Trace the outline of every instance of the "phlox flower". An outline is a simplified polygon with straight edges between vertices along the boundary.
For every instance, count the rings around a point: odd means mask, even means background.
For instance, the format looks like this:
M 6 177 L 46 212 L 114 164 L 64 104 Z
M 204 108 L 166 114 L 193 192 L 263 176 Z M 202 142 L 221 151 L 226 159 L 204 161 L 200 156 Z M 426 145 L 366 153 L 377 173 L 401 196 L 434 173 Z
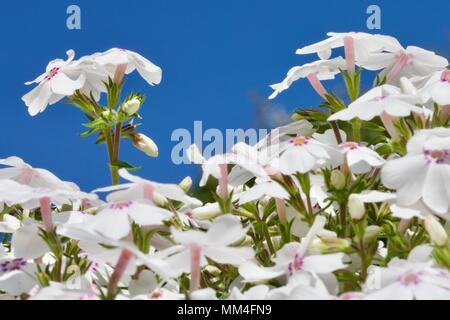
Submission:
M 367 54 L 365 58 L 359 60 L 359 65 L 368 70 L 378 70 L 383 69 L 378 76 L 382 79 L 386 77 L 389 84 L 397 84 L 401 77 L 411 78 L 415 77 L 426 76 L 436 71 L 439 71 L 448 66 L 448 60 L 441 56 L 437 55 L 433 52 L 414 46 L 409 46 L 405 49 L 401 47 L 399 50 L 388 52 L 376 52 Z
M 313 138 L 302 136 L 297 136 L 280 145 L 279 163 L 274 167 L 284 174 L 304 173 L 323 167 L 328 166 L 335 167 L 339 165 L 343 162 L 343 156 L 341 151 L 334 146 L 322 143 Z
M 7 166 L 7 168 L 0 169 L 0 179 L 10 179 L 22 184 L 28 185 L 35 188 L 65 189 L 70 190 L 79 190 L 78 186 L 71 182 L 62 181 L 56 176 L 48 170 L 39 168 L 34 168 L 25 162 L 21 158 L 14 156 L 3 159 L 0 160 L 0 165 Z
M 198 200 L 187 195 L 180 186 L 173 184 L 166 184 L 154 182 L 131 174 L 125 169 L 119 169 L 119 175 L 130 182 L 128 183 L 96 189 L 92 192 L 112 192 L 105 198 L 110 202 L 123 201 L 132 200 L 130 201 L 153 202 L 155 192 L 169 199 L 181 202 L 191 207 L 197 207 L 202 205 L 201 201 Z
M 330 32 L 326 35 L 330 37 L 322 41 L 297 49 L 296 54 L 306 54 L 317 53 L 321 59 L 328 59 L 331 55 L 332 49 L 346 46 L 349 47 L 350 45 L 354 47 L 355 60 L 358 61 L 368 53 L 372 52 L 391 51 L 395 51 L 402 48 L 400 44 L 394 37 L 377 34 L 370 34 L 362 32 L 350 32 L 342 33 Z
M 39 84 L 34 89 L 22 97 L 22 99 L 28 108 L 28 112 L 33 116 L 45 110 L 47 106 L 56 103 L 66 96 L 71 96 L 78 90 L 82 90 L 88 92 L 92 91 L 97 92 L 96 87 L 89 84 L 96 83 L 98 79 L 98 73 L 101 73 L 95 65 L 88 63 L 81 64 L 74 61 L 75 53 L 72 49 L 67 52 L 68 60 L 57 59 L 50 61 L 46 68 L 45 72 L 34 80 L 26 83 L 28 85 L 35 83 Z M 93 77 L 95 80 L 89 79 Z M 106 76 L 105 72 L 102 73 Z
M 250 261 L 243 264 L 239 267 L 239 273 L 246 281 L 251 282 L 271 279 L 279 277 L 283 275 L 291 276 L 298 272 L 309 272 L 313 274 L 326 274 L 345 267 L 342 261 L 344 256 L 343 253 L 307 255 L 308 246 L 314 238 L 323 228 L 325 224 L 325 217 L 317 216 L 309 231 L 300 243 L 296 242 L 292 242 L 285 245 L 278 251 L 276 257 L 273 258 L 275 265 L 271 267 L 262 267 Z
M 381 85 L 370 90 L 362 96 L 353 102 L 345 109 L 335 113 L 328 118 L 329 121 L 341 120 L 346 121 L 356 118 L 367 121 L 372 119 L 377 116 L 381 116 L 384 114 L 394 117 L 404 117 L 409 116 L 411 112 L 422 113 L 422 109 L 414 105 L 422 102 L 422 97 L 415 95 L 403 94 L 400 89 L 391 85 Z
M 206 256 L 217 263 L 239 265 L 254 256 L 253 250 L 249 247 L 233 247 L 232 244 L 242 239 L 246 235 L 247 229 L 242 227 L 240 221 L 236 217 L 229 215 L 222 215 L 214 220 L 209 229 L 205 232 L 197 230 L 180 231 L 171 227 L 171 232 L 174 239 L 179 245 L 174 248 L 168 248 L 173 252 L 164 259 L 164 263 L 167 267 L 167 272 L 173 277 L 177 277 L 186 272 L 192 271 L 193 266 L 199 268 L 207 264 Z M 192 277 L 196 277 L 193 273 Z
M 162 77 L 162 69 L 141 55 L 133 51 L 119 48 L 113 48 L 104 52 L 92 54 L 91 57 L 95 62 L 106 69 L 110 75 L 110 76 L 117 75 L 118 68 L 121 68 L 122 76 L 123 78 L 123 74 L 129 74 L 136 70 L 141 76 L 145 80 L 151 85 L 160 84 Z M 115 80 L 121 80 L 120 78 Z
M 394 257 L 385 268 L 374 266 L 369 267 L 369 275 L 364 290 L 367 294 L 363 299 L 370 300 L 393 300 L 419 300 L 450 299 L 450 273 L 445 269 L 434 267 L 432 261 L 424 262 L 420 261 L 402 260 Z
M 37 283 L 35 272 L 36 265 L 32 262 L 26 259 L 17 256 L 11 253 L 7 253 L 3 245 L 0 245 L 0 290 L 4 291 L 10 294 L 17 295 L 24 293 L 28 293 Z
M 381 173 L 381 178 L 384 185 L 389 188 L 396 190 L 397 199 L 396 202 L 399 206 L 410 206 L 422 200 L 425 205 L 437 213 L 441 214 L 445 214 L 449 211 L 450 201 L 450 129 L 446 128 L 435 128 L 417 131 L 413 137 L 407 142 L 407 154 L 401 158 L 390 160 L 383 167 Z
M 450 105 L 450 70 L 446 69 L 445 70 L 436 72 L 429 76 L 428 79 L 421 90 L 420 90 L 422 94 L 426 94 L 435 102 L 441 105 L 441 106 Z
M 356 174 L 369 172 L 373 168 L 381 167 L 386 161 L 375 151 L 363 145 L 364 144 L 350 141 L 346 141 L 346 135 L 344 131 L 340 130 L 340 134 L 343 141 L 338 147 L 343 151 L 345 158 L 345 162 L 351 172 Z M 322 134 L 314 133 L 312 137 L 321 142 L 333 145 L 337 145 L 336 137 L 331 129 L 329 129 Z
M 281 82 L 270 86 L 274 91 L 269 97 L 269 99 L 273 99 L 280 93 L 289 88 L 293 82 L 301 78 L 307 78 L 313 87 L 320 96 L 325 97 L 326 92 L 319 80 L 327 80 L 334 79 L 335 75 L 339 73 L 341 68 L 341 70 L 346 68 L 345 61 L 341 56 L 330 60 L 320 60 L 291 68 L 288 72 L 285 79 Z

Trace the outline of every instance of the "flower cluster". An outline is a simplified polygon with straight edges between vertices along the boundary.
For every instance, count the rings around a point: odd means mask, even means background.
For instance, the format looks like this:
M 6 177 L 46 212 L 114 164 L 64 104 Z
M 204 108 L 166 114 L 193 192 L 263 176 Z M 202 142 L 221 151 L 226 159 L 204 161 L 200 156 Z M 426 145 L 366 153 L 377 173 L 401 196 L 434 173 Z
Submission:
M 189 159 L 202 167 L 201 187 L 212 188 L 210 200 L 204 203 L 192 195 L 192 180 L 188 177 L 176 185 L 159 183 L 131 174 L 128 167 L 117 159 L 118 140 L 131 137 L 136 146 L 150 155 L 156 155 L 154 143 L 136 133 L 132 123 L 143 100 L 141 95 L 132 93 L 120 104 L 120 90 L 124 75 L 136 70 L 151 85 L 161 81 L 161 70 L 146 59 L 131 51 L 115 49 L 74 60 L 74 51 L 68 51 L 68 61 L 56 60 L 50 62 L 45 73 L 34 80 L 38 85 L 23 98 L 32 116 L 44 110 L 46 106 L 66 97 L 87 115 L 92 132 L 99 132 L 99 139 L 112 149 L 113 185 L 83 193 L 74 183 L 61 180 L 47 170 L 34 168 L 16 156 L 0 160 L 0 230 L 4 235 L 0 251 L 0 288 L 5 299 L 236 299 L 450 299 L 450 249 L 447 229 L 450 218 L 450 73 L 447 60 L 432 52 L 413 46 L 404 47 L 390 36 L 352 32 L 328 34 L 328 39 L 296 50 L 299 55 L 318 53 L 320 60 L 290 69 L 283 82 L 272 85 L 274 98 L 301 78 L 306 78 L 322 100 L 317 108 L 296 111 L 290 124 L 274 129 L 254 146 L 239 142 L 229 152 L 205 159 L 195 144 L 187 150 Z M 326 89 L 322 81 L 342 75 L 349 97 L 343 98 Z M 377 71 L 372 88 L 361 94 L 361 76 L 371 75 L 369 71 Z M 107 93 L 108 106 L 100 106 L 101 92 Z M 342 46 L 344 57 L 331 57 Z M 119 185 L 118 175 L 127 182 Z

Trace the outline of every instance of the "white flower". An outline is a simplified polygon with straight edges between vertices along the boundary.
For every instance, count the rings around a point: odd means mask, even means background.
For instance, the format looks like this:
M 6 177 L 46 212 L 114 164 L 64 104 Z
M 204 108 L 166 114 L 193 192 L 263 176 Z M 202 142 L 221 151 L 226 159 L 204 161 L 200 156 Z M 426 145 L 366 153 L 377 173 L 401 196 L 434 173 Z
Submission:
M 285 79 L 280 83 L 274 84 L 270 86 L 274 91 L 269 97 L 269 99 L 273 99 L 280 93 L 289 88 L 293 82 L 301 78 L 308 78 L 312 84 L 317 80 L 327 80 L 334 79 L 335 75 L 339 73 L 339 69 L 346 69 L 345 61 L 342 57 L 338 57 L 330 60 L 321 60 L 310 63 L 307 63 L 301 66 L 297 66 L 290 69 L 287 74 Z
M 347 164 L 351 172 L 356 174 L 369 172 L 373 167 L 377 168 L 382 166 L 386 161 L 376 152 L 360 143 L 348 141 L 349 142 L 342 142 L 339 146 L 342 150 L 345 155 L 346 164 Z M 332 129 L 327 129 L 323 134 L 315 133 L 313 134 L 313 138 L 323 143 L 331 145 L 337 145 L 336 137 Z M 344 131 L 340 130 L 340 134 L 343 141 L 346 141 L 346 135 Z
M 281 185 L 274 181 L 270 180 L 264 180 L 256 179 L 254 185 L 250 188 L 240 193 L 236 194 L 233 200 L 239 199 L 239 204 L 245 204 L 245 203 L 260 199 L 266 196 L 281 199 L 289 199 L 289 194 Z
M 263 285 L 259 285 L 252 287 L 244 292 L 241 292 L 237 287 L 233 287 L 229 298 L 231 300 L 263 300 L 267 299 L 267 296 L 270 290 L 269 286 Z
M 155 192 L 169 199 L 179 201 L 189 206 L 196 207 L 203 205 L 200 201 L 194 198 L 187 196 L 180 186 L 173 184 L 166 184 L 154 182 L 131 174 L 125 169 L 119 169 L 119 176 L 131 182 L 124 184 L 97 189 L 92 192 L 112 192 L 106 197 L 107 201 L 111 202 L 131 200 L 142 201 L 147 202 L 152 200 Z
M 326 34 L 330 37 L 329 38 L 314 44 L 306 46 L 296 51 L 297 54 L 304 54 L 317 53 L 321 59 L 328 59 L 331 55 L 332 49 L 336 48 L 343 47 L 346 38 L 352 38 L 354 43 L 355 56 L 356 62 L 363 57 L 369 52 L 380 52 L 384 50 L 391 51 L 397 50 L 401 48 L 400 43 L 395 38 L 388 36 L 376 34 L 370 34 L 362 32 L 354 32 L 340 33 L 330 32 Z
M 435 102 L 443 106 L 450 104 L 450 70 L 445 69 L 444 71 L 439 71 L 431 75 L 428 80 L 420 91 L 424 94 L 426 94 Z
M 377 168 L 382 166 L 386 162 L 378 153 L 373 150 L 358 143 L 352 142 L 345 142 L 339 146 L 344 150 L 347 164 L 351 172 L 357 174 L 362 173 L 366 173 L 372 170 L 372 168 Z
M 257 265 L 253 262 L 246 262 L 239 267 L 239 273 L 245 280 L 251 282 L 272 279 L 283 275 L 287 275 L 291 276 L 298 272 L 304 271 L 316 274 L 326 274 L 345 267 L 342 261 L 344 256 L 342 253 L 328 254 L 307 255 L 308 246 L 317 234 L 322 230 L 325 223 L 325 217 L 317 216 L 307 235 L 303 239 L 301 243 L 293 242 L 286 244 L 283 248 L 278 251 L 276 256 L 273 260 L 275 265 L 271 267 L 262 267 Z
M 168 248 L 176 252 L 163 260 L 167 266 L 167 272 L 173 277 L 177 277 L 185 272 L 189 272 L 191 258 L 190 254 L 193 247 L 200 250 L 200 254 L 199 261 L 201 266 L 205 266 L 207 263 L 205 256 L 219 263 L 226 264 L 239 265 L 254 256 L 253 250 L 249 247 L 233 247 L 230 245 L 243 238 L 246 234 L 247 230 L 242 227 L 240 222 L 236 217 L 229 215 L 224 215 L 215 219 L 207 232 L 195 230 L 181 231 L 172 228 L 171 232 L 176 242 L 182 244 L 176 248 Z
M 97 199 L 97 195 L 90 194 L 75 190 L 42 188 L 34 188 L 24 184 L 20 184 L 12 180 L 7 179 L 5 180 L 0 180 L 0 199 L 10 205 L 19 204 L 25 209 L 31 210 L 39 207 L 41 198 L 50 198 L 52 203 L 58 206 L 65 204 L 72 204 L 72 202 L 82 199 L 93 200 Z
M 442 128 L 437 128 L 433 129 L 420 130 L 408 141 L 407 148 L 407 155 L 401 158 L 388 161 L 382 169 L 381 176 L 384 185 L 397 191 L 397 204 L 400 206 L 410 206 L 422 200 L 427 207 L 440 214 L 445 214 L 449 211 L 450 199 L 450 129 Z
M 39 168 L 35 168 L 24 162 L 21 158 L 14 156 L 3 159 L 0 160 L 0 165 L 8 166 L 9 167 L 0 169 L 0 179 L 10 179 L 22 184 L 37 188 L 42 188 L 76 190 L 80 190 L 74 183 L 61 180 L 48 170 Z
M 422 98 L 415 95 L 403 94 L 400 89 L 391 85 L 381 85 L 370 90 L 351 104 L 345 109 L 335 113 L 328 118 L 329 121 L 341 120 L 346 121 L 356 118 L 367 121 L 372 119 L 377 116 L 381 116 L 385 113 L 394 117 L 404 117 L 409 116 L 412 112 L 423 113 L 423 110 L 414 105 L 421 102 Z
M 26 83 L 28 85 L 34 83 L 38 84 L 34 89 L 22 97 L 28 108 L 29 113 L 33 116 L 45 110 L 47 106 L 57 102 L 66 96 L 70 96 L 74 94 L 76 90 L 88 92 L 94 92 L 98 97 L 98 88 L 101 83 L 98 78 L 106 77 L 106 73 L 88 61 L 88 59 L 78 62 L 73 61 L 75 54 L 73 50 L 67 51 L 68 59 L 65 61 L 61 59 L 57 59 L 52 61 L 47 65 L 46 72 L 34 80 Z
M 14 295 L 19 295 L 23 293 L 27 293 L 38 283 L 35 275 L 36 265 L 29 261 L 6 252 L 2 244 L 0 246 L 0 290 L 1 290 Z
M 103 235 L 112 239 L 118 240 L 127 236 L 131 231 L 131 221 L 132 221 L 141 226 L 153 226 L 162 225 L 162 221 L 172 218 L 172 213 L 164 209 L 150 205 L 134 201 L 127 200 L 108 204 L 99 210 L 99 212 L 81 225 L 87 230 L 92 230 L 99 234 Z
M 101 53 L 96 53 L 91 56 L 95 62 L 107 69 L 108 73 L 113 76 L 119 66 L 125 66 L 124 73 L 127 74 L 131 73 L 135 70 L 151 85 L 158 84 L 161 82 L 162 74 L 161 68 L 157 66 L 147 59 L 134 51 L 117 48 L 113 48 Z
M 447 66 L 448 62 L 446 58 L 437 55 L 433 52 L 414 46 L 409 46 L 405 49 L 401 48 L 399 50 L 390 52 L 370 53 L 363 59 L 358 60 L 359 65 L 369 70 L 378 70 L 383 69 L 379 75 L 382 80 L 385 76 L 388 82 L 395 85 L 401 77 L 411 78 L 414 77 L 426 76 L 436 71 L 441 70 Z
M 327 145 L 318 141 L 313 138 L 309 138 L 304 136 L 296 136 L 281 145 L 280 150 L 281 154 L 279 159 L 278 168 L 284 174 L 304 173 L 326 166 L 336 167 L 343 162 L 343 156 L 340 150 L 333 146 Z
M 371 266 L 369 269 L 369 276 L 366 281 L 365 290 L 367 294 L 364 299 L 369 300 L 417 300 L 450 299 L 450 273 L 444 269 L 433 267 L 432 262 L 420 262 L 408 260 L 401 260 L 394 257 L 386 268 Z
M 291 277 L 286 285 L 272 290 L 267 294 L 267 299 L 272 300 L 331 300 L 335 298 L 334 296 L 330 295 L 326 287 L 322 281 L 317 277 L 312 277 L 308 275 L 302 274 L 297 274 Z
M 133 137 L 132 142 L 135 147 L 146 154 L 151 157 L 157 157 L 159 152 L 158 153 L 158 148 L 155 142 L 149 137 L 141 133 L 139 133 Z
M 28 299 L 31 300 L 99 300 L 99 289 L 94 285 L 92 285 L 83 277 L 75 280 L 76 282 L 78 279 L 79 284 L 76 285 L 72 283 L 68 282 L 59 283 L 59 282 L 50 281 L 49 286 L 40 289 Z

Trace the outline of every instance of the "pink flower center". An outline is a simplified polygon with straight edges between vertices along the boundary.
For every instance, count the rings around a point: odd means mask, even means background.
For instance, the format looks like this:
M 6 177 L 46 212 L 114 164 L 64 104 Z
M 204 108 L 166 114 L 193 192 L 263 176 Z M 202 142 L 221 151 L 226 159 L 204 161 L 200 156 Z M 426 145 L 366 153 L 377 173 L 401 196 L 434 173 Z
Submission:
M 449 82 L 450 84 L 450 70 L 444 70 L 442 73 L 441 77 L 441 81 L 444 82 Z
M 120 202 L 111 204 L 109 207 L 111 209 L 122 210 L 130 207 L 133 203 L 132 201 L 123 201 L 125 202 Z
M 440 164 L 447 163 L 450 157 L 450 150 L 424 150 L 425 160 L 426 158 L 427 163 L 433 163 Z
M 49 80 L 53 78 L 56 74 L 57 75 L 60 69 L 60 67 L 55 67 L 51 69 L 47 74 L 45 78 L 45 80 Z
M 24 165 L 21 169 L 21 174 L 20 178 L 18 182 L 22 184 L 26 184 L 26 185 L 30 184 L 31 180 L 32 180 L 35 173 L 34 171 L 31 167 Z
M 413 285 L 417 285 L 420 281 L 420 273 L 408 272 L 404 274 L 397 280 L 403 285 L 406 286 Z
M 381 96 L 373 98 L 373 100 L 379 102 L 377 101 L 381 101 L 387 98 L 387 95 L 382 95 L 384 96 Z
M 359 148 L 361 146 L 357 143 L 353 142 L 345 142 L 347 143 L 343 143 L 341 146 L 350 150 L 354 150 Z
M 297 271 L 301 270 L 304 263 L 303 257 L 302 257 L 298 254 L 296 254 L 293 261 L 288 264 L 288 269 L 289 275 L 293 275 L 294 272 Z
M 309 143 L 309 139 L 303 136 L 300 136 L 293 138 L 288 141 L 295 146 L 301 146 Z
M 9 272 L 13 271 L 20 270 L 25 266 L 27 265 L 27 262 L 23 259 L 21 258 L 17 258 L 12 260 L 2 262 L 0 265 L 1 271 L 5 273 L 5 272 Z
M 155 290 L 148 294 L 149 299 L 153 300 L 157 300 L 162 298 L 163 297 L 163 293 L 162 290 L 158 289 L 155 289 Z

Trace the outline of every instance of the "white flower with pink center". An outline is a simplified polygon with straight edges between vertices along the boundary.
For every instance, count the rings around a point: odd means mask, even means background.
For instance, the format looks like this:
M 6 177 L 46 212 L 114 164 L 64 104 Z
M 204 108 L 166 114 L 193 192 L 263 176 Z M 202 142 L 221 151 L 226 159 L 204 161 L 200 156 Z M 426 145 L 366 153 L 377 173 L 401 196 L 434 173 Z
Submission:
M 415 105 L 422 102 L 422 98 L 420 96 L 407 94 L 402 93 L 400 89 L 391 85 L 381 85 L 370 90 L 362 96 L 350 104 L 347 108 L 335 113 L 328 118 L 329 121 L 341 120 L 346 121 L 356 118 L 367 121 L 372 119 L 377 116 L 383 117 L 385 115 L 393 117 L 404 117 L 409 116 L 412 112 L 423 113 L 422 109 Z
M 441 56 L 437 55 L 433 52 L 414 46 L 409 46 L 405 49 L 401 48 L 399 50 L 391 52 L 370 53 L 365 57 L 358 61 L 359 65 L 368 70 L 378 70 L 383 69 L 378 76 L 382 79 L 386 77 L 389 84 L 397 84 L 402 76 L 403 77 L 410 78 L 427 76 L 434 72 L 444 69 L 448 64 L 448 60 Z
M 446 128 L 434 128 L 436 129 L 419 130 L 407 144 L 407 153 L 404 157 L 388 161 L 385 165 L 382 170 L 381 176 L 383 184 L 389 188 L 396 190 L 397 198 L 397 205 L 407 207 L 416 204 L 420 199 L 428 208 L 437 213 L 443 215 L 449 213 L 450 201 L 450 129 Z
M 279 171 L 285 174 L 304 173 L 326 166 L 335 167 L 343 163 L 343 154 L 337 147 L 320 142 L 313 138 L 302 136 L 297 136 L 292 138 L 288 141 L 280 145 L 280 152 L 279 161 L 275 166 Z
M 168 184 L 160 183 L 148 180 L 131 174 L 126 169 L 119 169 L 119 175 L 130 182 L 128 183 L 96 189 L 92 191 L 97 193 L 102 192 L 112 192 L 105 198 L 110 202 L 118 202 L 122 203 L 129 200 L 134 201 L 153 204 L 153 200 L 155 193 L 157 193 L 169 199 L 179 201 L 190 207 L 197 207 L 203 205 L 200 201 L 187 195 L 181 188 L 181 187 L 175 184 Z
M 382 166 L 386 161 L 375 151 L 361 144 L 353 142 L 346 142 L 339 145 L 344 150 L 346 162 L 351 172 L 357 174 L 366 173 L 372 170 L 372 168 L 377 168 Z
M 407 260 L 401 260 L 395 257 L 385 268 L 373 266 L 369 268 L 369 276 L 363 291 L 368 294 L 363 299 L 372 300 L 413 300 L 450 299 L 450 273 L 446 270 L 440 268 L 434 267 L 431 262 L 425 262 L 415 261 L 410 258 Z
M 247 228 L 243 228 L 240 221 L 234 216 L 227 214 L 216 218 L 206 232 L 195 230 L 181 231 L 172 227 L 171 232 L 174 240 L 181 245 L 172 247 L 158 253 L 163 256 L 165 251 L 169 253 L 161 260 L 161 266 L 165 266 L 164 269 L 167 277 L 177 277 L 184 273 L 191 272 L 191 290 L 196 290 L 199 288 L 200 276 L 200 269 L 208 264 L 206 257 L 218 263 L 224 264 L 239 265 L 254 257 L 254 252 L 252 248 L 246 246 L 240 247 L 231 246 L 236 242 L 244 238 L 247 232 Z
M 61 180 L 48 170 L 39 168 L 34 168 L 25 162 L 21 158 L 14 156 L 3 159 L 0 160 L 0 165 L 7 166 L 7 168 L 0 168 L 0 179 L 11 179 L 21 184 L 28 185 L 32 187 L 39 188 L 61 189 L 74 190 L 80 190 L 74 183 Z
M 433 101 L 443 106 L 450 105 L 450 70 L 446 69 L 445 70 L 436 72 L 430 76 L 428 80 L 420 91 L 420 93 L 428 95 Z
M 277 253 L 273 260 L 275 265 L 271 267 L 263 267 L 258 265 L 253 262 L 247 262 L 241 265 L 239 269 L 240 274 L 246 281 L 251 282 L 273 279 L 282 276 L 292 276 L 299 272 L 308 272 L 314 274 L 328 274 L 332 272 L 345 267 L 343 263 L 344 253 L 323 254 L 307 255 L 308 247 L 314 238 L 322 231 L 325 224 L 325 217 L 317 216 L 313 224 L 304 238 L 301 243 L 296 242 L 292 242 L 285 245 Z
M 67 96 L 73 95 L 78 89 L 87 92 L 97 92 L 96 87 L 100 86 L 102 81 L 97 81 L 100 73 L 101 79 L 106 79 L 107 75 L 90 63 L 82 63 L 74 61 L 75 53 L 72 49 L 67 52 L 68 59 L 65 61 L 61 59 L 56 59 L 52 61 L 47 65 L 46 72 L 41 75 L 34 80 L 26 83 L 27 85 L 37 83 L 38 85 L 31 91 L 22 97 L 22 99 L 28 108 L 29 113 L 33 116 L 45 110 L 47 106 L 55 103 Z M 93 86 L 90 78 L 94 78 L 98 84 Z

